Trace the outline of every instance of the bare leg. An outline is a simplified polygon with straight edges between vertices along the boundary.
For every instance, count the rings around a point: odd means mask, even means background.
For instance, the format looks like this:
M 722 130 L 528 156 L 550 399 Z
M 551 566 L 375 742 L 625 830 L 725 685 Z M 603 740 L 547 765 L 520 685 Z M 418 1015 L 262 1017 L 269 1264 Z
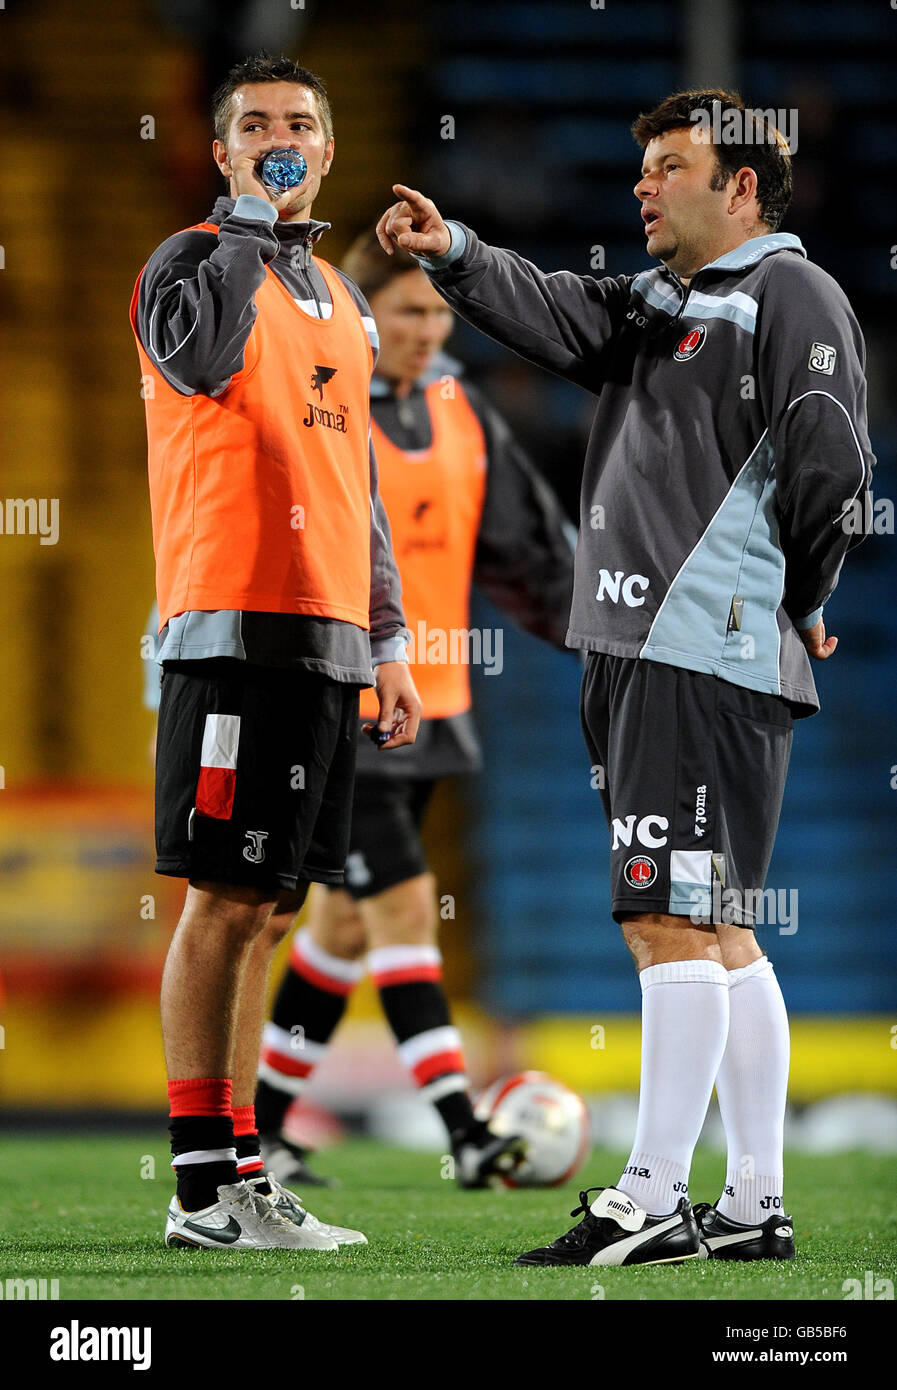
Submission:
M 634 915 L 623 922 L 623 936 L 639 971 L 655 965 L 671 962 L 703 959 L 721 962 L 722 955 L 714 926 L 685 926 L 687 918 L 659 913 Z
M 435 876 L 428 872 L 407 880 L 370 898 L 361 900 L 359 904 L 369 946 L 371 950 L 391 945 L 436 945 L 438 916 L 436 902 Z
M 308 926 L 313 940 L 330 955 L 344 960 L 355 961 L 366 952 L 368 944 L 360 905 L 343 889 L 328 890 L 319 885 L 313 885 L 309 900 Z
M 764 953 L 758 943 L 752 930 L 732 924 L 716 924 L 716 932 L 722 954 L 722 961 L 726 969 L 731 971 L 742 968 L 761 958 Z
M 256 937 L 247 954 L 237 1010 L 233 1081 L 234 1107 L 252 1105 L 255 1096 L 262 1032 L 267 1012 L 267 988 L 271 962 L 278 945 L 290 929 L 304 902 L 308 890 L 306 885 L 292 892 L 282 891 L 265 925 Z
M 228 1077 L 233 1075 L 237 1018 L 244 968 L 252 941 L 269 916 L 274 897 L 249 887 L 203 882 L 189 883 L 184 909 L 170 946 L 163 974 L 161 1004 L 163 1038 L 169 1079 Z

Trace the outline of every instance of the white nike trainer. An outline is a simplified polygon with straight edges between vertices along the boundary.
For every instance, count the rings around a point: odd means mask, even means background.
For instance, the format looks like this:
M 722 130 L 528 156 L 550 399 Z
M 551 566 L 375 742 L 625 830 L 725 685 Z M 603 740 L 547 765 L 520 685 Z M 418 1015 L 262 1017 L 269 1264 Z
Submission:
M 284 1217 L 269 1200 L 251 1188 L 246 1181 L 218 1187 L 219 1202 L 194 1212 L 184 1212 L 176 1196 L 171 1199 L 165 1230 L 165 1243 L 169 1248 L 268 1249 L 274 1248 L 331 1251 L 339 1248 L 336 1239 L 322 1230 L 307 1229 Z
M 270 1202 L 280 1215 L 308 1232 L 330 1237 L 336 1241 L 338 1245 L 367 1244 L 367 1238 L 362 1232 L 325 1223 L 307 1211 L 298 1195 L 282 1185 L 273 1173 L 269 1172 L 265 1178 L 260 1177 L 248 1180 L 250 1186 L 254 1187 L 266 1180 L 271 1189 L 271 1195 L 263 1199 Z

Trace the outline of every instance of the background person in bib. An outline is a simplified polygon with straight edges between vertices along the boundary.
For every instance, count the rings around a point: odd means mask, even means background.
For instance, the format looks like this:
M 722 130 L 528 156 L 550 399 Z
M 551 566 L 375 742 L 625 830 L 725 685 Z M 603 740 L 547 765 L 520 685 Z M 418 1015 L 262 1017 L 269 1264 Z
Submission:
M 457 364 L 439 354 L 452 328 L 453 315 L 412 256 L 384 254 L 373 229 L 355 242 L 343 264 L 370 302 L 380 336 L 380 353 L 371 386 L 373 430 L 381 491 L 390 520 L 407 621 L 414 640 L 411 668 L 425 708 L 417 742 L 388 759 L 360 735 L 351 840 L 345 887 L 313 888 L 307 924 L 294 936 L 289 967 L 264 1034 L 256 1112 L 265 1161 L 283 1181 L 316 1181 L 301 1150 L 279 1135 L 284 1115 L 320 1060 L 367 962 L 403 1061 L 425 1097 L 436 1107 L 452 1140 L 457 1180 L 464 1186 L 483 1187 L 491 1172 L 513 1163 L 517 1142 L 499 1138 L 474 1119 L 462 1043 L 442 987 L 436 885 L 419 838 L 424 814 L 438 778 L 477 770 L 480 756 L 472 719 L 467 647 L 452 654 L 450 636 L 470 630 L 469 595 L 472 579 L 520 626 L 562 648 L 572 587 L 572 530 L 551 490 L 523 455 L 500 416 L 474 388 L 457 380 Z M 377 713 L 369 693 L 362 695 L 361 715 L 370 719 Z M 302 1049 L 293 1046 L 296 1027 L 301 1027 Z
M 783 1132 L 789 1056 L 788 1018 L 775 974 L 754 935 L 756 893 L 763 888 L 779 817 L 794 720 L 819 709 L 809 660 L 827 660 L 836 648 L 821 618 L 853 536 L 842 523 L 854 500 L 864 501 L 874 461 L 867 433 L 864 341 L 849 303 L 835 280 L 809 261 L 797 237 L 778 230 L 791 198 L 791 158 L 784 138 L 728 91 L 675 92 L 632 127 L 644 158 L 635 186 L 648 252 L 662 264 L 633 276 L 546 275 L 511 251 L 485 246 L 470 229 L 444 221 L 432 201 L 405 186 L 378 225 L 382 243 L 419 254 L 450 306 L 504 345 L 598 396 L 583 472 L 582 513 L 568 644 L 587 652 L 581 699 L 582 722 L 592 762 L 607 771 L 601 800 L 611 829 L 612 910 L 641 975 L 643 1068 L 634 1148 L 617 1186 L 583 1198 L 583 1221 L 559 1239 L 520 1258 L 526 1264 L 652 1263 L 690 1258 L 791 1258 L 793 1227 L 783 1212 Z M 690 1165 L 715 1082 L 727 1139 L 727 1174 L 717 1206 L 699 1205 L 699 1230 L 687 1195 Z M 589 528 L 589 510 L 604 507 L 606 529 Z M 724 111 L 724 138 L 714 146 L 713 131 Z
M 421 706 L 406 664 L 404 616 L 369 436 L 369 386 L 376 350 L 375 325 L 363 297 L 348 279 L 312 253 L 327 224 L 312 220 L 312 204 L 334 158 L 333 121 L 320 79 L 290 61 L 261 56 L 237 65 L 215 95 L 213 156 L 229 188 L 205 222 L 170 237 L 151 255 L 135 286 L 131 314 L 143 375 L 163 674 L 156 759 L 157 872 L 190 879 L 184 908 L 162 976 L 162 1014 L 177 1187 L 165 1232 L 169 1244 L 332 1248 L 361 1234 L 317 1226 L 283 1189 L 269 1187 L 263 1176 L 252 1107 L 267 974 L 285 904 L 297 911 L 312 880 L 340 884 L 348 846 L 359 690 L 376 680 L 376 724 L 388 735 L 383 756 L 415 739 Z M 301 151 L 309 171 L 300 187 L 273 200 L 255 173 L 264 153 L 285 146 Z

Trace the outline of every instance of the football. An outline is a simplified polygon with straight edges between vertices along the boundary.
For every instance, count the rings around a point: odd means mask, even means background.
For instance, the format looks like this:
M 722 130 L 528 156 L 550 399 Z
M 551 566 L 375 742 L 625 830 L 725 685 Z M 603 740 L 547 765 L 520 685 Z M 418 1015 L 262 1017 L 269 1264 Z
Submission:
M 540 1071 L 525 1071 L 496 1081 L 481 1094 L 474 1109 L 477 1118 L 487 1121 L 492 1129 L 500 1135 L 519 1134 L 527 1143 L 526 1158 L 512 1175 L 502 1176 L 506 1185 L 512 1187 L 550 1187 L 562 1184 L 580 1169 L 589 1151 L 590 1135 L 588 1112 L 582 1097 L 558 1080 Z

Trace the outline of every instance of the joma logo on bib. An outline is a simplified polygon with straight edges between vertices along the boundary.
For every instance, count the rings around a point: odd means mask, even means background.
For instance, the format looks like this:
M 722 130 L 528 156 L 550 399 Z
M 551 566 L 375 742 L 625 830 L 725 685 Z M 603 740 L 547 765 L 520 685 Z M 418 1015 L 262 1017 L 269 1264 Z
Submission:
M 340 407 L 339 413 L 315 405 L 311 402 L 307 402 L 307 412 L 302 421 L 305 426 L 311 428 L 317 424 L 343 434 L 348 433 L 347 420 L 344 407 Z
M 599 572 L 599 583 L 596 597 L 596 601 L 602 601 L 606 598 L 617 604 L 621 597 L 626 605 L 630 607 L 641 606 L 645 601 L 644 592 L 648 589 L 650 581 L 647 577 L 637 574 L 624 577 L 624 571 L 616 571 L 612 577 L 608 570 L 602 568 Z M 642 591 L 641 597 L 634 594 L 637 588 Z

